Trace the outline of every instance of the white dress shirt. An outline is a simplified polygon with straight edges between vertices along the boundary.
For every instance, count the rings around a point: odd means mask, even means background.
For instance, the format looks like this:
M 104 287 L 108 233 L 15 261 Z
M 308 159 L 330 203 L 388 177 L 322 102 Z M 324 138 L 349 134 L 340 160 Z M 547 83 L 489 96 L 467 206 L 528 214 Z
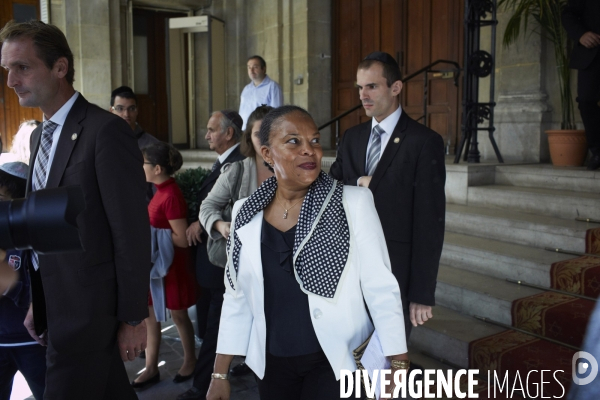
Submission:
M 45 186 L 47 182 L 53 160 L 56 150 L 60 135 L 66 119 L 71 109 L 79 94 L 80 93 L 76 91 L 72 97 L 48 120 L 57 124 L 57 126 L 53 133 L 53 139 L 48 161 L 48 164 L 46 178 L 44 185 Z M 37 163 L 41 154 L 38 151 L 36 158 L 35 163 Z M 44 124 L 47 120 L 44 115 Z
M 233 152 L 235 148 L 239 146 L 239 143 L 236 144 L 228 149 L 220 155 L 219 155 L 218 159 L 221 165 L 223 164 L 229 155 Z
M 367 156 L 369 154 L 369 150 L 372 145 L 373 137 L 373 128 L 378 125 L 385 131 L 380 135 L 381 143 L 381 150 L 379 154 L 379 159 L 380 159 L 393 132 L 401 116 L 402 110 L 401 106 L 399 108 L 379 123 L 373 116 L 372 120 L 372 124 L 371 133 L 366 151 Z M 365 164 L 365 170 L 367 167 Z M 368 162 L 368 158 L 366 161 Z
M 243 120 L 242 131 L 246 128 L 247 121 L 251 113 L 259 106 L 263 104 L 276 108 L 283 105 L 283 94 L 280 85 L 265 75 L 265 77 L 261 83 L 257 86 L 252 82 L 245 86 L 241 94 L 241 99 L 239 113 Z

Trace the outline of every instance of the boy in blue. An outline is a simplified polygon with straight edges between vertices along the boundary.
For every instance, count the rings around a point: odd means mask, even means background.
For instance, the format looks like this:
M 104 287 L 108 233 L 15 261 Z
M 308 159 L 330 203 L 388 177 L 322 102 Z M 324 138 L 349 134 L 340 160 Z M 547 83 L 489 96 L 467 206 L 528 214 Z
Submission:
M 23 374 L 36 400 L 42 400 L 45 384 L 46 364 L 45 360 L 46 348 L 34 341 L 23 324 L 31 301 L 30 296 L 30 280 L 27 268 L 29 264 L 29 251 L 5 250 L 0 249 L 0 260 L 4 261 L 18 273 L 18 279 L 14 285 L 0 295 L 0 400 L 10 400 L 14 376 L 18 370 Z M 28 167 L 25 163 L 18 162 L 11 162 L 0 165 L 0 202 L 24 197 Z

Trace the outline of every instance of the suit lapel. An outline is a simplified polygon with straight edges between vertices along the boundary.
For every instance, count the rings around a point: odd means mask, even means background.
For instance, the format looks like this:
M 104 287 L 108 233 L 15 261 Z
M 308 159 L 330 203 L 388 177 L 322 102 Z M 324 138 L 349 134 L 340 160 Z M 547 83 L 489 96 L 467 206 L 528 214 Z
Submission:
M 205 179 L 202 184 L 199 191 L 201 191 L 208 185 L 214 181 L 219 177 L 220 173 L 220 169 L 216 169 L 216 170 L 211 172 Z M 239 151 L 239 144 L 228 156 L 222 164 L 223 165 L 237 160 L 240 154 Z
M 357 146 L 355 148 L 358 153 L 356 157 L 359 176 L 366 176 L 366 154 L 370 137 L 372 122 L 370 121 L 364 124 L 359 133 Z
M 87 102 L 80 93 L 68 114 L 60 134 L 47 181 L 46 188 L 58 187 L 72 152 L 82 132 L 83 127 L 79 123 L 85 116 L 87 106 Z M 75 141 L 73 138 L 75 133 L 77 135 Z
M 405 111 L 402 111 L 401 117 L 396 126 L 383 152 L 370 183 L 369 187 L 374 193 L 386 170 L 394 158 L 398 150 L 403 144 L 406 133 L 406 129 L 408 122 L 408 117 Z
M 43 124 L 41 124 L 31 133 L 30 146 L 31 151 L 30 154 L 30 159 L 29 163 L 30 167 L 28 173 L 28 178 L 26 187 L 27 189 L 27 193 L 31 192 L 32 178 L 34 169 L 35 161 L 39 147 L 41 135 L 43 127 Z

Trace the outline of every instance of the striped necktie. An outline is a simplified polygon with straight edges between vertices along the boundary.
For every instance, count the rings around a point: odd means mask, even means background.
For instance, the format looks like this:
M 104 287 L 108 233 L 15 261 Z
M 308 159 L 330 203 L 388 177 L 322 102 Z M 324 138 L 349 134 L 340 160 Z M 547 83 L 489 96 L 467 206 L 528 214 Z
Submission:
M 381 135 L 385 132 L 380 125 L 376 125 L 373 129 L 371 137 L 371 145 L 368 151 L 366 168 L 367 176 L 373 176 L 374 173 L 379 161 L 381 152 Z
M 48 171 L 50 167 L 49 163 L 48 163 L 53 141 L 53 133 L 59 125 L 49 120 L 44 122 L 39 148 L 35 163 L 32 180 L 32 191 L 44 189 L 46 185 Z M 32 263 L 36 271 L 39 267 L 39 261 L 37 253 L 34 251 L 32 254 Z

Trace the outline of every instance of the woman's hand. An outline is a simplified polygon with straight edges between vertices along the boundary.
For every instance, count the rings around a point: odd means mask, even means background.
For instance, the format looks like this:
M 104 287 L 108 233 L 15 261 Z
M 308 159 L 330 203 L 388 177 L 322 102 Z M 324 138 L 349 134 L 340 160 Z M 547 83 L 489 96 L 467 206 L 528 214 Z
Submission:
M 228 380 L 220 379 L 212 379 L 210 385 L 208 392 L 206 396 L 206 400 L 230 400 L 230 395 L 231 389 L 230 384 Z
M 220 220 L 216 222 L 215 221 L 214 228 L 227 240 L 230 234 L 230 227 L 231 223 L 230 222 L 226 222 L 222 220 Z

